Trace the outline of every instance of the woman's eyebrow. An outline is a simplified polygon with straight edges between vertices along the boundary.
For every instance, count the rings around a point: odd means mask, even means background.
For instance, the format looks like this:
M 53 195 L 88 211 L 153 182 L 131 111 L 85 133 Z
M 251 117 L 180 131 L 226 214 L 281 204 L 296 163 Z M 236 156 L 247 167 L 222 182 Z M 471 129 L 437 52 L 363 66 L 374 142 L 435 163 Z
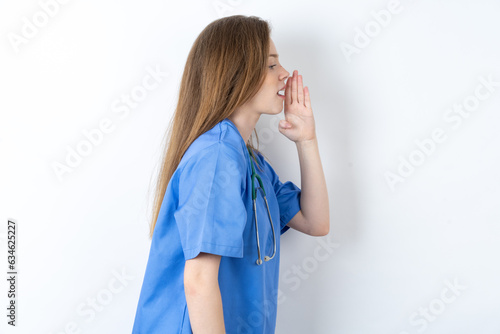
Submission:
M 277 54 L 270 54 L 269 57 L 279 58 L 278 57 L 280 56 Z

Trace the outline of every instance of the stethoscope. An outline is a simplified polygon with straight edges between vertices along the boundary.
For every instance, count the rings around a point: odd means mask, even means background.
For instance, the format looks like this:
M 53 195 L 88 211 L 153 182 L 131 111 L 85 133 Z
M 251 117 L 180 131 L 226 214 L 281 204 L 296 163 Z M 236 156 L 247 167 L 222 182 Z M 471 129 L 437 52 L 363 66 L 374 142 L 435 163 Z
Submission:
M 252 153 L 250 147 L 247 147 L 250 156 L 250 160 L 252 172 L 251 178 L 252 186 L 252 194 L 253 208 L 255 220 L 256 237 L 257 241 L 258 258 L 256 262 L 258 266 L 262 264 L 260 248 L 259 236 L 258 231 L 257 212 L 256 207 L 257 189 L 261 189 L 263 196 L 267 209 L 269 220 L 272 228 L 273 240 L 273 253 L 271 257 L 267 256 L 264 256 L 264 261 L 268 261 L 274 258 L 276 251 L 276 239 L 275 235 L 274 226 L 270 212 L 263 183 L 259 175 L 255 172 L 255 168 L 252 159 Z M 260 187 L 256 189 L 255 185 L 254 178 L 256 178 L 258 182 Z

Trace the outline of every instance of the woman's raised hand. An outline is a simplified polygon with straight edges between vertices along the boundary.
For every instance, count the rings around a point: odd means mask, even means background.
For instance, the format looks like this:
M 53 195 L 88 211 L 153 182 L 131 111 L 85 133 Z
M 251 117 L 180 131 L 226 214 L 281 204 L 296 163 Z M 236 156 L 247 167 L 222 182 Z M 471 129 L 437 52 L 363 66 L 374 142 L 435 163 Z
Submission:
M 295 142 L 305 141 L 315 139 L 316 135 L 315 130 L 315 124 L 310 99 L 309 90 L 307 86 L 303 88 L 302 76 L 295 70 L 292 77 L 289 77 L 286 84 L 285 93 L 285 103 L 284 110 L 285 120 L 281 120 L 279 124 L 279 131 L 289 139 Z

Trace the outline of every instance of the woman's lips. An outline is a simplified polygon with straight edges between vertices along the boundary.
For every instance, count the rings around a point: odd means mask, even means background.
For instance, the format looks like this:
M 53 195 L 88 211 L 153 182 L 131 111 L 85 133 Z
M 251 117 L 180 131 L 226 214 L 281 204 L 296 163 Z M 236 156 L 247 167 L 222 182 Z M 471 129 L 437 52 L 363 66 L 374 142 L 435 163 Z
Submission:
M 278 91 L 277 95 L 283 99 L 285 98 L 285 94 L 286 84 Z M 280 95 L 279 92 L 281 92 L 282 90 L 283 94 L 284 95 Z

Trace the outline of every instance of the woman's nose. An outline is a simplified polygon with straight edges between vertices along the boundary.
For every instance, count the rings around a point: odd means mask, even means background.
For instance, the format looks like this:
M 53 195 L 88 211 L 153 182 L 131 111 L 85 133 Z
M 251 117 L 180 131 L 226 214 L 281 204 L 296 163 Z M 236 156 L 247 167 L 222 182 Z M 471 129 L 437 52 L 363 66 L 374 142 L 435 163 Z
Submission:
M 282 77 L 281 81 L 285 80 L 286 79 L 290 76 L 290 73 L 284 69 L 284 73 L 282 73 Z

